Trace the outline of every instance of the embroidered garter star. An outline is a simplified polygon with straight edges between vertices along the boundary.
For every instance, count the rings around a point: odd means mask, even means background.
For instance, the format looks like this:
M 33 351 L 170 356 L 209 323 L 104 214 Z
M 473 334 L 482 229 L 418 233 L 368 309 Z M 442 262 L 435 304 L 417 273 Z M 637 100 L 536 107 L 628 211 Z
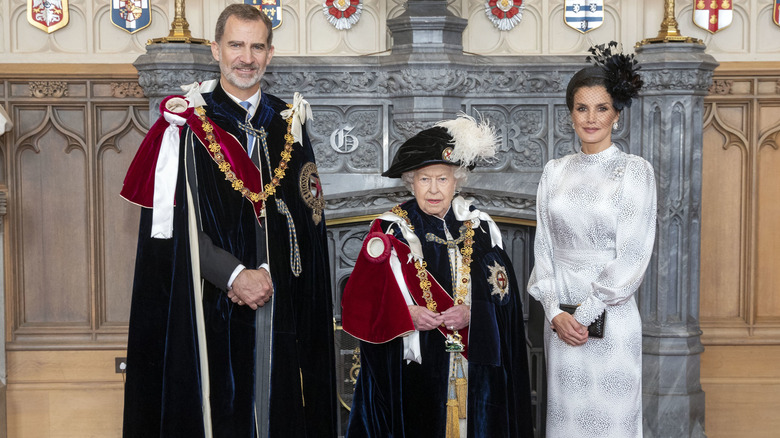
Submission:
M 488 282 L 494 287 L 490 295 L 498 295 L 500 300 L 503 300 L 509 291 L 508 289 L 509 283 L 506 268 L 495 261 L 492 266 L 488 266 L 491 274 Z

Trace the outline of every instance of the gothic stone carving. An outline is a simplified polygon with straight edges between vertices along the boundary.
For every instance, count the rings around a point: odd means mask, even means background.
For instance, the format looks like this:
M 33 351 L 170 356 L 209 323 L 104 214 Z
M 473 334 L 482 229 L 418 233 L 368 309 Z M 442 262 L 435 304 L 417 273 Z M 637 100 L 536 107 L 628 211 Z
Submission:
M 713 71 L 700 69 L 676 69 L 646 70 L 642 69 L 641 76 L 644 83 L 643 88 L 645 92 L 650 91 L 657 91 L 666 92 L 670 90 L 682 90 L 687 91 L 692 90 L 706 92 L 709 88 L 712 81 Z
M 38 98 L 60 98 L 68 95 L 68 83 L 64 81 L 29 81 L 30 96 Z
M 112 97 L 122 98 L 131 97 L 136 98 L 140 98 L 144 97 L 144 91 L 138 83 L 134 82 L 112 82 L 110 85 L 111 89 L 111 93 Z

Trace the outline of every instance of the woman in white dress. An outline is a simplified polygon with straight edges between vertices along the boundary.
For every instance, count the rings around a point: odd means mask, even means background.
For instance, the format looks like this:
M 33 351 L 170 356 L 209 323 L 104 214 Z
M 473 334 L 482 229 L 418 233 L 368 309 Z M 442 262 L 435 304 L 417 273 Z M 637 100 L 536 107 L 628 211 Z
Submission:
M 545 326 L 545 345 L 547 361 L 547 437 L 642 437 L 641 365 L 642 338 L 640 317 L 634 296 L 641 283 L 653 250 L 656 221 L 656 189 L 653 169 L 646 159 L 620 151 L 611 141 L 611 129 L 617 129 L 620 112 L 637 95 L 642 83 L 633 57 L 610 52 L 617 43 L 592 47 L 594 65 L 577 72 L 569 83 L 566 96 L 575 131 L 581 142 L 581 152 L 547 162 L 539 184 L 537 199 L 537 230 L 535 244 L 535 266 L 528 285 L 528 292 L 542 304 L 548 322 Z M 605 311 L 604 338 L 589 337 L 588 328 Z M 573 315 L 561 310 L 563 304 L 578 305 Z

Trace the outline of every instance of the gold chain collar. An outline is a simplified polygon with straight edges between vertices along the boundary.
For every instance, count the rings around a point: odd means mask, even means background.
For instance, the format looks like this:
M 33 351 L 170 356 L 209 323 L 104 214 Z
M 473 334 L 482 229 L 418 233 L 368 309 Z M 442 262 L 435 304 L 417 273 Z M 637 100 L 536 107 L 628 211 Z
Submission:
M 468 284 L 470 280 L 470 265 L 472 260 L 473 248 L 473 238 L 474 234 L 472 221 L 468 220 L 464 222 L 466 229 L 465 238 L 463 246 L 460 250 L 462 257 L 462 264 L 460 268 L 461 280 L 458 284 L 455 291 L 454 304 L 459 305 L 465 304 L 465 301 L 468 294 Z M 426 302 L 426 307 L 433 312 L 437 312 L 437 304 L 434 300 L 430 291 L 431 283 L 428 279 L 426 269 L 428 264 L 423 260 L 419 261 L 415 259 L 415 267 L 418 271 L 417 276 L 420 281 L 420 287 L 422 291 L 422 295 Z M 404 219 L 410 230 L 415 231 L 408 217 L 408 213 L 398 205 L 391 208 L 391 212 Z
M 287 125 L 287 132 L 284 137 L 285 141 L 284 149 L 281 153 L 281 161 L 276 169 L 270 183 L 266 184 L 263 191 L 259 193 L 253 192 L 244 186 L 244 182 L 240 179 L 236 177 L 235 173 L 231 169 L 231 165 L 224 159 L 224 155 L 221 152 L 221 146 L 216 140 L 213 134 L 214 128 L 209 120 L 206 116 L 206 110 L 201 106 L 194 109 L 202 124 L 202 128 L 206 134 L 206 138 L 209 143 L 208 149 L 213 153 L 212 157 L 229 182 L 231 182 L 233 189 L 239 191 L 245 197 L 255 203 L 266 200 L 270 196 L 274 195 L 277 188 L 280 184 L 285 175 L 288 163 L 291 158 L 292 146 L 295 140 L 291 134 L 292 117 L 286 119 Z M 292 107 L 292 104 L 287 104 L 288 109 Z

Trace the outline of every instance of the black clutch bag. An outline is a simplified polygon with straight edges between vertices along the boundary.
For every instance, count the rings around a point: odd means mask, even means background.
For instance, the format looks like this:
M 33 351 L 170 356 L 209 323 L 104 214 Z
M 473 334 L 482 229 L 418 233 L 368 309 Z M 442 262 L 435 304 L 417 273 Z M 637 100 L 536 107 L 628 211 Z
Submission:
M 605 314 L 604 310 L 599 317 L 590 325 L 589 324 L 588 329 L 589 337 L 603 338 L 604 334 Z M 570 314 L 574 314 L 579 305 L 559 304 L 560 309 Z

